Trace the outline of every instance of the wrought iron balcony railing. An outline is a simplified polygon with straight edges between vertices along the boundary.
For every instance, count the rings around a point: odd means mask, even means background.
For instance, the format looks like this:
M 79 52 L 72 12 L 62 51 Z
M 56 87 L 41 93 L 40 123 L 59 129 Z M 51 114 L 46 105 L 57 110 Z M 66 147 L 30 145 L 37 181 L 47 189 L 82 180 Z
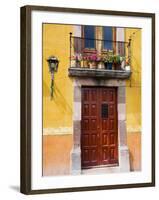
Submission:
M 117 78 L 129 78 L 131 74 L 131 68 L 130 70 L 131 62 L 131 40 L 128 41 L 130 42 L 113 41 L 98 39 L 85 38 L 72 36 L 72 33 L 70 33 L 70 62 L 69 75 L 72 76 L 89 76 Z

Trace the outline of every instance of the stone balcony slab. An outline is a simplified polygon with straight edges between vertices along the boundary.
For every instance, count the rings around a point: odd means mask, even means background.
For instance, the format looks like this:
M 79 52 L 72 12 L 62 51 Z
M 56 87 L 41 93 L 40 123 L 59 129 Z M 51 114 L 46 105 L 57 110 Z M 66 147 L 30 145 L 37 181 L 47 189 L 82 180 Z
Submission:
M 68 70 L 69 76 L 72 77 L 89 77 L 100 78 L 117 79 L 129 79 L 130 77 L 132 72 L 131 71 L 121 70 L 116 70 L 100 69 L 94 69 L 84 68 L 70 67 Z

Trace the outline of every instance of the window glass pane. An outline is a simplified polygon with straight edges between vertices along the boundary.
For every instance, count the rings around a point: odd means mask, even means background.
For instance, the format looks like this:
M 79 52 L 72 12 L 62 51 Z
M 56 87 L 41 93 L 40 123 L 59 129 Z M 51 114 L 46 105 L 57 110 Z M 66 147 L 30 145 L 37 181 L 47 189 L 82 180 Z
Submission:
M 94 41 L 95 37 L 95 27 L 93 26 L 84 26 L 84 38 L 86 38 L 85 41 L 85 48 L 95 48 L 95 39 Z
M 113 48 L 113 43 L 111 42 L 113 39 L 113 34 L 112 27 L 103 27 L 103 40 L 108 40 L 103 42 L 104 49 L 107 49 L 112 50 Z

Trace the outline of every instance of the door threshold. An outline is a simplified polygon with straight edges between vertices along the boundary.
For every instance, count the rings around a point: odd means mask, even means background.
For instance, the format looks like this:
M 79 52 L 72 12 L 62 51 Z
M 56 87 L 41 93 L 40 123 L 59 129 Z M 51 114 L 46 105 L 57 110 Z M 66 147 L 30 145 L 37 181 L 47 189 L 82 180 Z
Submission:
M 113 164 L 99 165 L 87 167 L 82 168 L 82 170 L 94 169 L 95 167 L 95 169 L 100 168 L 112 167 L 116 167 L 120 165 L 117 163 L 115 163 Z
M 84 174 L 87 175 L 85 174 L 90 175 L 100 174 L 111 173 L 119 173 L 120 172 L 120 168 L 119 165 L 115 165 L 117 166 L 109 166 L 108 168 L 108 166 L 92 168 L 86 169 L 82 169 L 81 174 Z

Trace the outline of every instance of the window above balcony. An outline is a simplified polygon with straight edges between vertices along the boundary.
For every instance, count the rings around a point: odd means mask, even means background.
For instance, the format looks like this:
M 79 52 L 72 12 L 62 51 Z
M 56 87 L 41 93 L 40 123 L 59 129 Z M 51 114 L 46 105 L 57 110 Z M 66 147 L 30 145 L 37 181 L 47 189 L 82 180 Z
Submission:
M 85 40 L 84 41 L 84 48 L 87 49 L 95 49 L 95 45 L 96 46 L 94 38 L 95 38 L 95 26 L 84 26 L 84 28 L 83 33 L 84 31 L 83 35 L 84 33 L 84 38 L 88 38 Z
M 124 79 L 128 79 L 131 75 L 130 62 L 131 64 L 130 47 L 131 49 L 130 42 L 131 41 L 127 42 L 110 40 L 107 40 L 111 38 L 112 30 L 111 28 L 103 28 L 103 39 L 94 39 L 94 30 L 93 26 L 89 26 L 87 31 L 85 27 L 84 37 L 75 37 L 70 34 L 70 66 L 68 70 L 70 76 L 92 77 L 105 78 Z M 90 30 L 88 29 L 92 29 L 92 35 L 90 36 Z M 86 37 L 91 36 L 88 38 Z

